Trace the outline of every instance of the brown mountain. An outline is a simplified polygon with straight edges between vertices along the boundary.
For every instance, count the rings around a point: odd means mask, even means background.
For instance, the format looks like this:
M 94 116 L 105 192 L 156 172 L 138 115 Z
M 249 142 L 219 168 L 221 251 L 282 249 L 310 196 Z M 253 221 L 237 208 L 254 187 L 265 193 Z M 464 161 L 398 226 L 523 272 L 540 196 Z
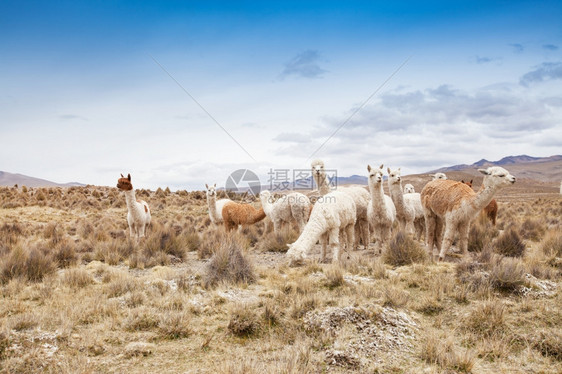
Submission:
M 80 183 L 74 182 L 66 183 L 62 184 L 42 179 L 15 173 L 11 173 L 0 171 L 0 186 L 13 186 L 17 184 L 18 186 L 35 187 L 61 187 L 82 186 L 86 186 Z

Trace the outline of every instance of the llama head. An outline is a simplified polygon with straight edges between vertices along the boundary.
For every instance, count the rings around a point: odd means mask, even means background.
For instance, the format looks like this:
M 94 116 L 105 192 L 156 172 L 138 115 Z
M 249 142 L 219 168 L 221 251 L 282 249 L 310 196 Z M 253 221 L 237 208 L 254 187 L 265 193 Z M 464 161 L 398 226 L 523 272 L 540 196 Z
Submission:
M 432 180 L 447 180 L 447 176 L 443 173 L 434 173 L 436 174 L 431 174 Z
M 497 166 L 493 166 L 486 169 L 477 169 L 480 173 L 484 174 L 483 186 L 486 188 L 491 188 L 495 189 L 504 187 L 515 183 L 516 178 L 512 175 L 505 169 Z
M 211 197 L 216 195 L 216 183 L 212 186 L 207 185 L 209 184 L 205 184 L 207 190 L 206 195 L 207 193 L 207 197 Z
M 389 185 L 400 184 L 401 182 L 401 173 L 400 168 L 399 168 L 395 170 L 394 171 L 389 168 L 387 168 L 388 174 L 389 174 L 388 181 Z
M 467 185 L 472 188 L 472 186 L 473 180 L 471 179 L 470 181 L 466 181 L 466 182 L 463 180 L 461 180 L 461 183 L 463 183 Z
M 262 205 L 266 203 L 273 203 L 273 196 L 272 196 L 270 191 L 266 190 L 259 192 L 259 196 L 261 203 L 262 201 Z
M 323 174 L 324 174 L 324 163 L 322 160 L 318 159 L 312 161 L 311 166 L 313 175 L 317 175 L 319 176 Z
M 406 184 L 404 187 L 404 192 L 405 194 L 410 193 L 415 193 L 415 190 L 413 185 L 411 184 Z
M 133 189 L 133 187 L 131 181 L 131 177 L 129 173 L 127 177 L 122 176 L 124 175 L 122 174 L 121 173 L 121 178 L 118 179 L 117 186 L 118 189 L 124 191 L 128 191 Z
M 289 266 L 298 266 L 303 264 L 305 259 L 307 257 L 305 253 L 301 251 L 296 248 L 295 243 L 289 243 L 287 244 L 288 250 L 286 253 L 286 255 L 289 260 Z
M 383 164 L 381 164 L 377 170 L 377 168 L 373 168 L 369 165 L 368 164 L 367 169 L 369 173 L 369 183 L 381 183 L 383 180 L 383 175 L 384 171 L 383 170 Z

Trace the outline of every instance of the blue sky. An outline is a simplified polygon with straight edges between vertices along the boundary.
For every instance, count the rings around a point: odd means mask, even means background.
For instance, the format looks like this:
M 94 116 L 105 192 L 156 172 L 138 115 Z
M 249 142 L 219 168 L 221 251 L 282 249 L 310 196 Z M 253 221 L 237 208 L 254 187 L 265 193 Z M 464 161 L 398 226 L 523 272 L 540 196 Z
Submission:
M 241 168 L 253 169 L 265 181 L 270 168 L 297 169 L 308 167 L 309 158 L 402 63 L 407 62 L 316 154 L 341 175 L 366 174 L 366 165 L 383 163 L 407 173 L 423 172 L 443 166 L 520 154 L 544 156 L 562 153 L 562 6 L 561 2 L 471 1 L 391 2 L 366 1 L 280 2 L 161 1 L 157 2 L 109 1 L 1 1 L 0 10 L 0 169 L 63 182 L 73 181 L 112 186 L 120 172 L 133 174 L 135 187 L 162 187 L 198 189 L 207 182 L 222 185 L 231 171 Z M 189 93 L 246 151 L 242 150 L 185 92 Z

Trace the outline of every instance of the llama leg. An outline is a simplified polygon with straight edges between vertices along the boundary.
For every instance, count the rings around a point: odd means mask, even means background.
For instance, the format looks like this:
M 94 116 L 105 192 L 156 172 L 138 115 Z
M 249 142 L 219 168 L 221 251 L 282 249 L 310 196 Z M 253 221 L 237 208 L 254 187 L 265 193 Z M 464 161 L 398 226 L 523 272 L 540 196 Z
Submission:
M 454 239 L 456 224 L 450 220 L 446 220 L 444 227 L 445 229 L 441 246 L 439 254 L 439 261 L 443 261 L 447 252 L 450 248 Z
M 321 242 L 321 262 L 326 262 L 326 256 L 328 241 L 328 235 L 327 233 L 323 233 L 320 240 Z
M 349 225 L 346 227 L 347 239 L 347 247 L 349 252 L 350 250 L 350 249 L 354 242 L 354 237 L 353 239 L 354 231 L 354 225 Z
M 340 242 L 339 238 L 340 234 L 340 230 L 338 229 L 331 229 L 329 232 L 329 245 L 332 252 L 332 262 L 334 263 L 338 261 L 339 261 L 340 247 Z M 353 234 L 351 234 L 352 241 L 351 242 L 353 245 Z M 352 225 L 352 230 L 354 230 L 354 228 Z
M 427 214 L 426 217 L 426 237 L 427 247 L 431 255 L 432 251 L 433 253 L 433 248 L 435 243 L 436 225 L 436 221 L 435 216 L 431 215 L 432 214 Z
M 470 222 L 467 222 L 459 224 L 458 229 L 459 235 L 460 241 L 459 239 L 460 244 L 461 252 L 464 256 L 466 256 L 468 252 L 467 250 L 468 246 L 468 238 L 469 234 Z
M 361 239 L 363 243 L 365 249 L 367 250 L 369 246 L 370 240 L 369 224 L 367 220 L 362 220 L 361 223 Z

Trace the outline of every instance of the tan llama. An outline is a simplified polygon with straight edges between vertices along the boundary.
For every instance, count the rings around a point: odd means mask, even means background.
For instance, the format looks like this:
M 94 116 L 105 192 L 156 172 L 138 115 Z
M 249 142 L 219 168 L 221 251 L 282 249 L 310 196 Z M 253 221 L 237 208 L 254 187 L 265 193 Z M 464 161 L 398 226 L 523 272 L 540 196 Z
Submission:
M 137 242 L 145 236 L 146 230 L 151 221 L 151 216 L 149 206 L 145 201 L 136 199 L 134 190 L 131 181 L 130 173 L 126 178 L 121 174 L 121 178 L 118 179 L 117 188 L 125 193 L 127 208 L 128 208 L 127 221 L 129 226 L 131 239 L 135 239 Z

